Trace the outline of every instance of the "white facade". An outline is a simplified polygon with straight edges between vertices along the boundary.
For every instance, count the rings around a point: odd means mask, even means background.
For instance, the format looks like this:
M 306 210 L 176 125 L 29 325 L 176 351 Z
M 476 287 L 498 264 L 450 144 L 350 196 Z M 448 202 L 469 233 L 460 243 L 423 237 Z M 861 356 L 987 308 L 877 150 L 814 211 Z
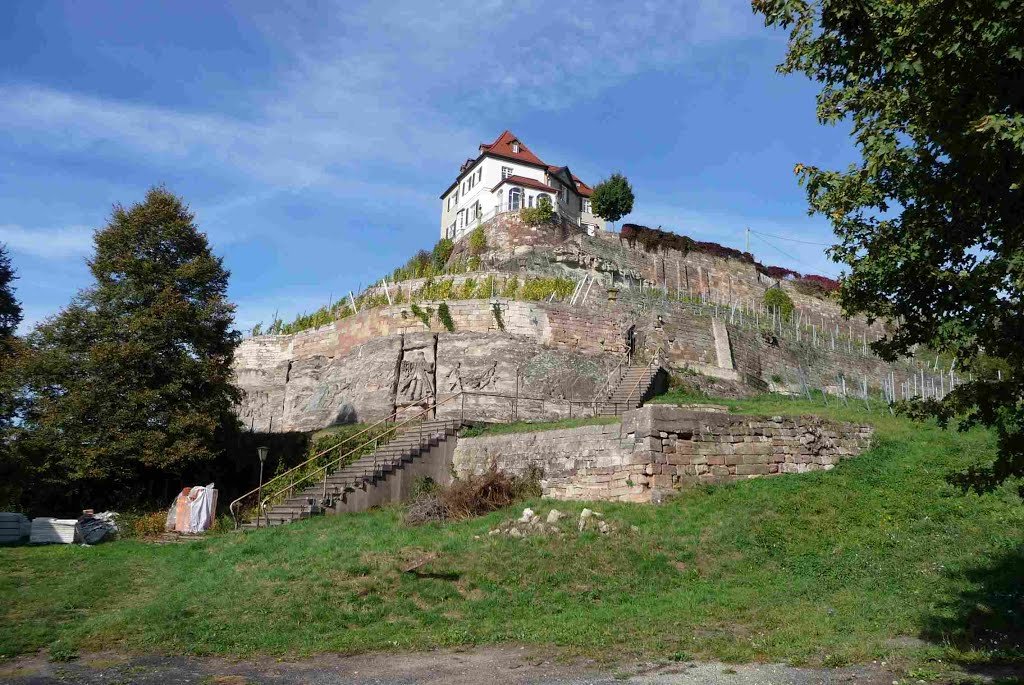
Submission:
M 535 206 L 541 196 L 547 196 L 556 212 L 564 219 L 592 230 L 604 230 L 604 221 L 583 210 L 590 188 L 574 177 L 567 167 L 552 167 L 540 160 L 507 130 L 494 143 L 481 145 L 479 156 L 464 163 L 456 180 L 441 196 L 441 213 L 440 236 L 458 240 L 480 223 L 486 221 L 500 213 Z

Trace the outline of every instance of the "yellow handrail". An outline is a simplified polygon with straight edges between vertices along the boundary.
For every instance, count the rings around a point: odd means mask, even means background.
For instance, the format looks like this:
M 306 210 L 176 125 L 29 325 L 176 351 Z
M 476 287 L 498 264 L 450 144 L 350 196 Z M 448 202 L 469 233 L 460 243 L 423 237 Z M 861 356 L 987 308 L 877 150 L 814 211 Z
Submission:
M 234 508 L 243 500 L 278 480 L 303 467 L 313 461 L 334 450 L 338 449 L 355 438 L 368 432 L 389 421 L 397 416 L 397 411 L 383 419 L 348 437 L 339 443 L 323 450 L 297 465 L 267 481 L 260 486 L 244 494 L 229 504 L 229 510 L 237 525 L 237 513 Z
M 298 485 L 308 480 L 313 473 L 317 473 L 324 472 L 325 484 L 328 470 L 346 458 L 354 454 L 379 438 L 378 436 L 359 445 L 348 452 L 336 458 L 331 462 L 302 477 L 298 480 L 284 487 L 265 497 L 258 504 L 257 517 L 266 513 L 266 503 L 275 498 L 282 493 L 293 489 Z M 396 433 L 402 427 L 422 417 L 429 412 L 445 404 L 462 395 L 462 391 L 447 398 L 440 402 L 436 401 L 415 415 L 392 427 L 388 430 Z M 397 417 L 398 410 L 387 418 Z M 310 459 L 303 463 L 305 464 L 309 463 Z M 322 454 L 331 450 L 325 450 Z M 365 429 L 370 430 L 372 427 Z M 378 422 L 375 426 L 382 422 Z

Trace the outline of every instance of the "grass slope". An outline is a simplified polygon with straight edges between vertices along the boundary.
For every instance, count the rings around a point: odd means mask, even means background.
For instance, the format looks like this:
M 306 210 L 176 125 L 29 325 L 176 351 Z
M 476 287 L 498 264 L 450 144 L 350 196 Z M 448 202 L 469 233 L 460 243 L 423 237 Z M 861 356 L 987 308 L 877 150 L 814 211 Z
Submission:
M 198 543 L 160 546 L 125 541 L 88 548 L 68 546 L 0 548 L 0 654 L 12 655 L 48 646 L 59 655 L 90 647 L 243 655 L 352 651 L 508 642 L 559 645 L 572 652 L 594 655 L 777 661 L 833 665 L 913 652 L 914 661 L 1020 659 L 1023 506 L 1010 487 L 988 495 L 960 495 L 944 483 L 946 473 L 991 456 L 994 441 L 983 431 L 959 434 L 853 409 L 824 409 L 802 402 L 765 398 L 729 403 L 734 409 L 772 414 L 817 412 L 852 420 L 872 420 L 878 427 L 876 448 L 830 472 L 754 480 L 735 485 L 695 490 L 663 506 L 598 504 L 608 519 L 639 526 L 639 533 L 512 539 L 486 536 L 487 531 L 512 511 L 454 524 L 405 528 L 396 509 L 321 519 L 256 533 L 214 535 Z M 399 570 L 428 551 L 438 558 L 410 574 Z M 894 638 L 923 637 L 930 647 L 899 647 Z M 555 503 L 562 511 L 580 511 L 581 504 Z M 553 503 L 532 503 L 545 514 Z

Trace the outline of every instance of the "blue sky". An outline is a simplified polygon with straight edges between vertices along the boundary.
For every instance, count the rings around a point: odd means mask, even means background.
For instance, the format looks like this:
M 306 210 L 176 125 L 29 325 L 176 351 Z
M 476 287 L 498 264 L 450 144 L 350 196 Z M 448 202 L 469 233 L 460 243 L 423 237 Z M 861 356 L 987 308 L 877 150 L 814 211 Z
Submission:
M 786 37 L 764 28 L 745 0 L 694 0 L 575 3 L 487 0 L 361 2 L 345 0 L 299 3 L 206 0 L 57 2 L 8 0 L 0 5 L 0 241 L 7 244 L 20 277 L 16 290 L 25 307 L 26 326 L 54 313 L 90 280 L 85 264 L 93 230 L 105 224 L 113 204 L 137 202 L 151 185 L 162 184 L 185 198 L 228 267 L 239 328 L 308 310 L 374 281 L 438 238 L 439 194 L 451 182 L 461 162 L 508 127 L 547 162 L 567 165 L 591 185 L 616 170 L 629 176 L 638 199 L 629 220 L 743 248 L 744 228 L 808 242 L 751 240 L 757 258 L 805 272 L 837 273 L 816 243 L 832 238 L 826 222 L 806 215 L 806 200 L 791 171 L 797 162 L 842 167 L 854 158 L 845 129 L 820 127 L 814 116 L 814 86 L 800 77 L 777 75 Z

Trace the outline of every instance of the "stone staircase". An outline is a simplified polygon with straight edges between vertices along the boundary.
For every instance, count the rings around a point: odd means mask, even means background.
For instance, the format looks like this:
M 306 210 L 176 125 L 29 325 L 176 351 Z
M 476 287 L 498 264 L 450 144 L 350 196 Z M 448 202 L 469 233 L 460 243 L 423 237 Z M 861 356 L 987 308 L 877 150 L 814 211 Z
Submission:
M 430 420 L 409 424 L 399 429 L 394 438 L 371 453 L 367 454 L 329 474 L 326 480 L 326 499 L 323 476 L 312 479 L 282 501 L 269 507 L 266 516 L 259 521 L 259 527 L 276 526 L 322 514 L 331 503 L 345 493 L 387 479 L 390 475 L 456 434 L 462 424 L 458 419 Z M 243 523 L 240 528 L 251 529 L 258 527 L 255 519 Z
M 612 387 L 605 397 L 597 399 L 597 413 L 605 415 L 616 415 L 640 407 L 648 398 L 655 380 L 661 368 L 657 366 L 646 365 L 628 367 L 617 384 Z

